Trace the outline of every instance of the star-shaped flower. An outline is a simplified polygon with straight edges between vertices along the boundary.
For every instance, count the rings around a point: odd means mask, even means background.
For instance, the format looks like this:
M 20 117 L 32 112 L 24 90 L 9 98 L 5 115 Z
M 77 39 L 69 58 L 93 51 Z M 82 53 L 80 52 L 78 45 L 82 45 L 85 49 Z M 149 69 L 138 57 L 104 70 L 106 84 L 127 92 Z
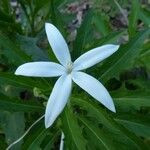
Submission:
M 49 23 L 46 23 L 45 26 L 46 33 L 48 38 L 48 40 L 54 53 L 60 64 L 52 62 L 34 62 L 26 63 L 18 67 L 15 73 L 17 75 L 29 76 L 36 77 L 53 77 L 60 76 L 58 80 L 56 82 L 48 100 L 45 113 L 45 126 L 46 128 L 50 127 L 58 116 L 63 110 L 68 100 L 71 93 L 72 85 L 72 81 L 73 81 L 84 90 L 88 93 L 94 98 L 100 102 L 111 111 L 115 112 L 115 107 L 112 99 L 105 87 L 96 79 L 93 77 L 81 71 L 82 70 L 86 69 L 98 63 L 111 55 L 118 50 L 119 46 L 110 44 L 104 45 L 93 49 L 85 53 L 78 58 L 73 62 L 72 63 L 71 58 L 67 44 L 63 37 L 57 28 L 53 25 Z

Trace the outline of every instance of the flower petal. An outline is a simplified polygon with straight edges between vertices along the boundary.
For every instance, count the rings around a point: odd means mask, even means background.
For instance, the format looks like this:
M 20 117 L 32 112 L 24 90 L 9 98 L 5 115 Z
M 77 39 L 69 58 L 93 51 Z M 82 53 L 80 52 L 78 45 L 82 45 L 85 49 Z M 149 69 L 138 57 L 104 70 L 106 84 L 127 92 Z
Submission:
M 51 126 L 59 114 L 61 113 L 65 106 L 69 97 L 71 92 L 71 88 L 72 84 L 71 75 L 64 75 L 60 77 L 55 84 L 54 88 L 53 89 L 49 99 L 46 107 L 45 118 L 45 127 L 47 128 Z
M 104 45 L 100 47 L 95 48 L 89 51 L 82 55 L 77 59 L 75 60 L 74 65 L 74 70 L 78 70 L 76 71 L 86 69 L 98 63 L 111 55 L 118 50 L 119 46 L 120 45 L 116 45 L 108 44 L 106 45 Z
M 38 77 L 52 77 L 59 76 L 65 73 L 65 68 L 61 65 L 56 63 L 50 62 L 29 62 L 31 63 L 26 63 L 18 67 L 15 73 L 17 75 L 29 76 Z
M 106 107 L 110 110 L 114 112 L 115 112 L 115 107 L 112 99 L 105 87 L 96 79 L 93 77 L 85 73 L 81 72 L 73 72 L 72 74 L 72 78 L 74 82 L 78 85 L 84 90 L 97 100 L 100 102 Z
M 53 25 L 49 23 L 46 23 L 45 26 L 45 28 L 48 40 L 51 46 L 53 51 L 57 58 L 60 62 L 62 65 L 67 66 L 65 65 L 69 62 L 71 62 L 71 58 L 69 50 L 67 44 L 65 40 L 57 28 Z

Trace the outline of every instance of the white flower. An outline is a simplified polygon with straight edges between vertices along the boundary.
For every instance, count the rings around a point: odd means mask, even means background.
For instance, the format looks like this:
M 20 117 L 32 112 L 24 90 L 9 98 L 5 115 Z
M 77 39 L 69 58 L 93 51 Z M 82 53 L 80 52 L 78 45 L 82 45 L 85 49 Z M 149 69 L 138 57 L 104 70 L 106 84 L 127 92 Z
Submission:
M 46 128 L 50 127 L 58 116 L 63 110 L 66 104 L 71 92 L 72 86 L 72 81 L 73 81 L 84 90 L 88 93 L 94 98 L 100 102 L 111 111 L 115 112 L 115 107 L 112 99 L 105 87 L 96 79 L 93 77 L 83 72 L 81 72 L 81 70 L 86 69 L 98 63 L 111 55 L 118 50 L 119 46 L 110 44 L 104 45 L 100 47 L 95 48 L 89 51 L 82 55 L 72 63 L 71 58 L 67 44 L 58 29 L 53 25 L 49 23 L 46 23 L 45 26 L 47 37 L 52 49 L 60 64 L 52 62 L 34 62 L 26 63 L 18 67 L 15 73 L 17 75 L 29 76 L 36 77 L 53 77 L 60 76 L 56 83 L 55 84 L 53 89 L 51 93 L 46 107 L 45 118 L 45 126 Z

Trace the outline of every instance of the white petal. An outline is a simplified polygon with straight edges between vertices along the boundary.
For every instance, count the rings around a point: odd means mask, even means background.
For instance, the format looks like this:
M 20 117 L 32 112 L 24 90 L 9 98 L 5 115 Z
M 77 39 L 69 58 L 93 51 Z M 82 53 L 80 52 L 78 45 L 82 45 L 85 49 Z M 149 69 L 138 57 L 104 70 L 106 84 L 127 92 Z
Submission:
M 51 46 L 53 51 L 57 58 L 60 62 L 62 65 L 66 66 L 67 63 L 72 61 L 71 60 L 71 59 L 69 50 L 67 44 L 65 40 L 57 28 L 53 25 L 49 23 L 46 23 L 45 26 L 45 28 L 48 40 Z
M 89 75 L 85 73 L 81 72 L 74 72 L 73 71 L 72 76 L 73 81 L 83 89 L 93 97 L 100 102 L 106 107 L 112 111 L 115 112 L 115 107 L 112 99 L 105 87 L 96 79 Z
M 49 99 L 46 107 L 45 118 L 45 127 L 47 128 L 51 126 L 59 114 L 61 113 L 65 106 L 70 95 L 71 91 L 72 80 L 71 79 L 71 75 L 64 75 L 60 77 L 55 84 L 55 85 L 53 89 Z
M 77 59 L 75 60 L 74 65 L 74 70 L 82 70 L 90 67 L 98 63 L 111 55 L 118 50 L 119 46 L 120 45 L 116 45 L 109 44 L 105 45 L 104 45 L 100 47 L 95 48 L 89 51 L 82 55 Z
M 50 62 L 29 62 L 31 63 L 26 63 L 18 67 L 15 73 L 17 75 L 29 76 L 38 77 L 52 77 L 59 76 L 65 73 L 65 68 L 61 65 L 56 63 Z

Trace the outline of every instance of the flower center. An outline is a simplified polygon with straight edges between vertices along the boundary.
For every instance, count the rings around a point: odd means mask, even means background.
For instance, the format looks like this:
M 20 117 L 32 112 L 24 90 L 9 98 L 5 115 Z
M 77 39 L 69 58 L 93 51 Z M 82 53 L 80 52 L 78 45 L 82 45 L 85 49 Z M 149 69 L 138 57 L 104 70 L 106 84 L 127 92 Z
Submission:
M 73 63 L 72 62 L 68 62 L 67 65 L 67 73 L 70 74 L 72 72 L 73 68 Z

